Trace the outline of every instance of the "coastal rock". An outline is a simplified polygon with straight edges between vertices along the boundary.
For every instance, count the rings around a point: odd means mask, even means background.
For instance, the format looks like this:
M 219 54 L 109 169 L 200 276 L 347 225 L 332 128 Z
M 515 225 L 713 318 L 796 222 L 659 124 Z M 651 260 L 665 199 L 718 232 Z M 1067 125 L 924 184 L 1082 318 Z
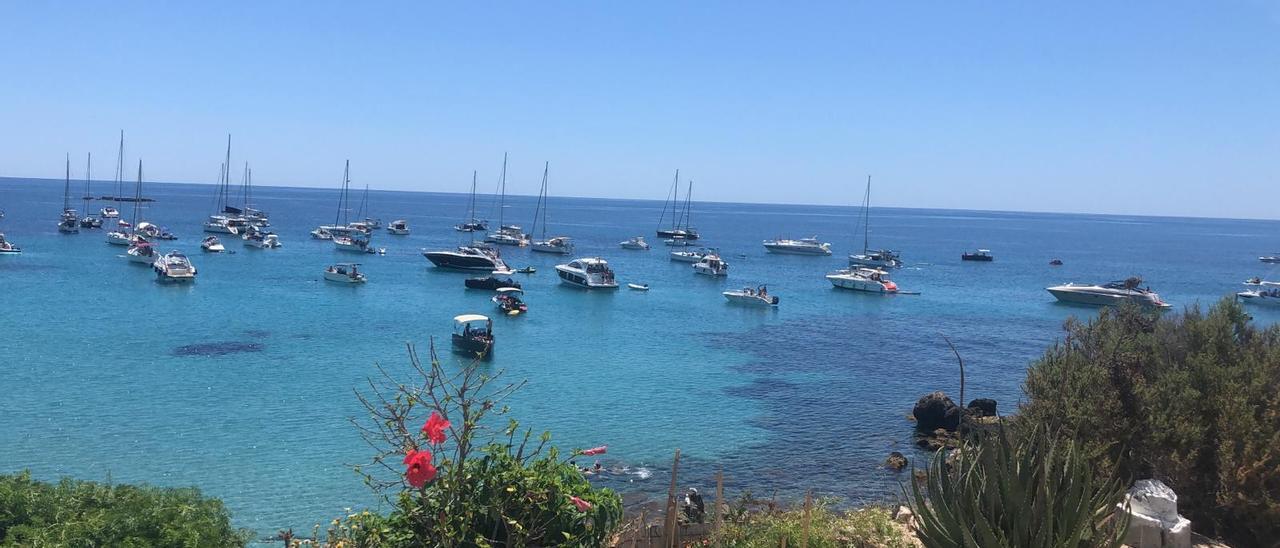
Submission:
M 997 415 L 997 404 L 996 400 L 987 398 L 980 398 L 970 401 L 967 407 L 968 414 L 973 417 L 992 417 Z
M 941 391 L 936 391 L 921 397 L 916 403 L 912 413 L 916 420 L 917 428 L 923 431 L 932 431 L 940 428 L 950 431 L 955 431 L 959 426 L 962 412 L 959 407 Z
M 901 453 L 896 451 L 891 453 L 884 463 L 885 467 L 895 471 L 900 471 L 908 465 L 908 459 Z
M 909 507 L 900 504 L 895 511 L 893 517 L 894 520 L 899 523 L 905 525 L 911 524 L 914 517 L 914 514 Z

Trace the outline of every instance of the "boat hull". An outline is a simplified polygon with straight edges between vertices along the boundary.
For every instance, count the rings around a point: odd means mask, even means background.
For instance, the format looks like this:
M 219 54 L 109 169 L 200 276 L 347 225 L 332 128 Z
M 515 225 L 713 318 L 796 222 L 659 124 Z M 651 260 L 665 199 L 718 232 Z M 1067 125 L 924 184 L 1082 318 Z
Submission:
M 861 255 L 849 255 L 849 265 L 857 267 L 878 268 L 880 269 L 895 268 L 900 266 L 900 261 L 893 259 L 887 259 L 877 258 Z
M 1274 307 L 1280 307 L 1280 297 L 1267 296 L 1254 292 L 1241 292 L 1237 294 L 1237 299 L 1242 302 L 1254 305 Z
M 660 238 L 664 238 L 690 240 L 695 240 L 699 239 L 699 234 L 696 232 L 681 230 L 657 230 L 656 235 Z
M 1161 306 L 1141 296 L 1093 293 L 1059 288 L 1046 288 L 1058 301 L 1071 304 L 1077 304 L 1095 306 L 1119 306 L 1129 302 L 1151 308 L 1160 308 Z
M 775 254 L 805 255 L 812 256 L 828 256 L 832 254 L 829 248 L 818 246 L 800 246 L 784 245 L 765 243 L 764 246 L 767 252 Z
M 366 282 L 366 278 L 362 275 L 357 277 L 353 277 L 345 273 L 325 272 L 324 275 L 324 279 L 331 282 L 346 284 L 362 284 Z
M 693 255 L 683 254 L 679 252 L 671 252 L 669 255 L 671 261 L 677 262 L 696 263 L 701 261 L 704 255 Z
M 619 285 L 615 282 L 606 282 L 593 280 L 586 274 L 557 266 L 556 269 L 562 283 L 572 286 L 587 289 L 617 289 Z
M 476 255 L 469 255 L 446 251 L 431 252 L 424 252 L 423 255 L 436 267 L 456 270 L 483 271 L 491 272 L 505 269 L 505 266 L 490 258 Z
M 768 307 L 778 306 L 779 298 L 775 296 L 762 297 L 754 294 L 749 295 L 742 292 L 727 291 L 722 293 L 730 303 L 738 304 L 747 306 Z
M 535 243 L 530 246 L 530 250 L 537 252 L 557 254 L 567 255 L 573 253 L 573 246 L 559 246 L 543 243 Z
M 851 276 L 830 274 L 825 277 L 836 288 L 873 293 L 895 293 L 897 288 L 891 289 L 881 282 L 873 280 Z
M 491 359 L 493 351 L 493 341 L 473 338 L 464 337 L 456 333 L 451 336 L 452 347 L 455 352 L 465 354 L 476 357 L 483 360 Z

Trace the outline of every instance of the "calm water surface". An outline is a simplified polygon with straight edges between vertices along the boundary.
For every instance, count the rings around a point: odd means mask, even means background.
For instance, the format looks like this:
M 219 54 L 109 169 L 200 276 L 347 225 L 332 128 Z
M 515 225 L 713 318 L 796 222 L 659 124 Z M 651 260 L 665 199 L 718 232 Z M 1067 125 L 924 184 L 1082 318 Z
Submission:
M 510 401 L 514 413 L 525 425 L 548 429 L 563 448 L 609 444 L 607 465 L 631 467 L 602 481 L 623 491 L 663 493 L 671 454 L 678 446 L 687 457 L 682 484 L 703 485 L 722 466 L 732 489 L 792 496 L 806 488 L 856 501 L 894 495 L 898 477 L 878 468 L 887 452 L 911 447 L 910 406 L 920 394 L 934 389 L 957 390 L 956 367 L 943 338 L 950 337 L 967 359 L 967 394 L 996 398 L 1005 412 L 1016 406 L 1026 366 L 1060 335 L 1062 320 L 1094 311 L 1056 304 L 1043 287 L 1069 281 L 1105 281 L 1139 274 L 1175 306 L 1214 302 L 1254 275 L 1280 277 L 1255 258 L 1280 249 L 1280 222 L 892 209 L 873 209 L 872 244 L 901 250 L 908 265 L 894 274 L 899 286 L 922 295 L 882 297 L 834 290 L 823 277 L 860 243 L 855 208 L 696 203 L 692 221 L 732 265 L 728 280 L 694 276 L 687 264 L 670 262 L 660 246 L 649 252 L 619 250 L 617 242 L 636 234 L 652 238 L 662 202 L 552 198 L 549 218 L 555 232 L 575 237 L 579 255 L 606 256 L 622 281 L 650 283 L 652 291 L 587 292 L 559 286 L 552 267 L 563 258 L 503 248 L 509 264 L 537 266 L 538 274 L 522 277 L 531 311 L 521 318 L 495 318 L 499 349 L 490 367 L 529 384 Z M 454 314 L 494 311 L 487 293 L 463 290 L 464 274 L 434 270 L 419 251 L 458 245 L 461 236 L 449 228 L 465 216 L 467 195 L 374 191 L 369 198 L 371 213 L 385 221 L 404 217 L 414 230 L 411 236 L 376 235 L 387 255 L 360 257 L 371 282 L 355 289 L 322 282 L 325 265 L 354 258 L 306 235 L 313 226 L 334 221 L 337 190 L 257 188 L 254 201 L 268 212 L 286 247 L 266 252 L 227 242 L 235 254 L 201 255 L 199 224 L 213 209 L 213 186 L 151 183 L 146 218 L 180 233 L 171 246 L 191 254 L 200 272 L 197 284 L 158 286 L 149 267 L 129 264 L 100 230 L 60 236 L 55 228 L 62 190 L 60 182 L 0 178 L 0 230 L 26 250 L 20 256 L 0 256 L 0 328 L 6 343 L 0 378 L 0 471 L 32 470 L 35 475 L 196 486 L 225 500 L 239 525 L 267 534 L 288 526 L 303 531 L 350 508 L 377 504 L 348 466 L 371 456 L 347 420 L 363 413 L 351 390 L 381 365 L 403 372 L 407 367 L 405 344 L 447 339 Z M 833 257 L 772 256 L 763 252 L 762 238 L 816 236 L 833 243 Z M 720 291 L 763 283 L 783 299 L 777 311 L 727 305 Z M 513 197 L 506 220 L 531 224 L 535 197 Z M 961 263 L 960 252 L 977 246 L 994 249 L 995 263 Z M 535 191 L 538 177 L 510 182 L 513 191 Z M 480 198 L 482 214 L 497 220 L 487 196 Z M 1254 310 L 1259 322 L 1274 323 L 1280 315 Z M 94 194 L 111 193 L 111 183 L 97 183 Z

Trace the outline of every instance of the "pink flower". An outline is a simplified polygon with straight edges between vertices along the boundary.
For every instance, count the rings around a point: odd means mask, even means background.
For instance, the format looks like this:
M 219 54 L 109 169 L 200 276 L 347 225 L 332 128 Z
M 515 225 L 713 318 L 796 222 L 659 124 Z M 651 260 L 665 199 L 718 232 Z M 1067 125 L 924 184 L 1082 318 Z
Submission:
M 579 511 L 586 512 L 592 509 L 592 505 L 591 503 L 576 496 L 571 496 L 570 498 L 572 503 L 576 506 Z
M 451 423 L 434 410 L 431 415 L 422 428 L 422 432 L 426 433 L 428 440 L 434 444 L 441 444 L 446 440 L 445 431 L 451 424 Z
M 407 467 L 405 474 L 407 479 L 411 486 L 419 489 L 432 480 L 437 475 L 437 470 L 432 463 L 432 455 L 430 451 L 422 451 L 410 450 L 406 455 L 403 462 Z
M 607 445 L 603 445 L 598 447 L 588 449 L 581 451 L 581 454 L 585 456 L 595 456 L 607 453 Z

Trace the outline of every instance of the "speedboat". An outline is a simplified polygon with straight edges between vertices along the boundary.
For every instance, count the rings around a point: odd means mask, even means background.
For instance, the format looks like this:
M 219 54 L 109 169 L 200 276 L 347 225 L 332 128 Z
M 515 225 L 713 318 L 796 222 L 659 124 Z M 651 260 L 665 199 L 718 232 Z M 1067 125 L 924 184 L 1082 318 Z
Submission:
M 113 207 L 108 206 L 100 209 L 99 216 L 104 219 L 113 218 L 118 218 L 120 214 L 118 210 Z
M 533 274 L 537 272 L 536 268 L 532 266 L 526 266 L 516 270 L 515 272 L 519 273 L 528 274 Z
M 510 288 L 521 289 L 521 284 L 510 278 L 504 280 L 492 275 L 481 278 L 469 278 L 464 281 L 465 287 L 469 289 L 498 290 L 504 288 Z
M 669 253 L 670 261 L 681 262 L 696 263 L 702 260 L 705 255 L 709 254 L 708 250 L 702 249 L 691 251 L 673 251 Z
M 455 225 L 454 230 L 461 232 L 483 232 L 488 230 L 488 226 L 487 221 L 473 219 L 469 221 Z
M 161 256 L 156 260 L 153 266 L 159 280 L 163 282 L 181 282 L 194 281 L 197 271 L 188 258 L 181 252 L 175 250 Z
M 225 247 L 216 236 L 211 235 L 203 239 L 201 243 L 201 248 L 203 252 L 219 253 L 225 251 Z
M 387 226 L 386 230 L 393 235 L 406 235 L 410 234 L 410 230 L 406 220 L 394 220 Z
M 683 238 L 672 238 L 663 240 L 665 245 L 669 247 L 687 247 L 693 244 L 688 240 Z
M 313 239 L 324 240 L 332 240 L 333 237 L 331 232 L 325 227 L 322 226 L 310 231 L 310 234 Z
M 142 264 L 154 264 L 159 257 L 159 253 L 155 249 L 150 243 L 144 240 L 140 240 L 130 247 L 126 253 L 130 262 Z
M 359 263 L 338 263 L 327 267 L 324 273 L 325 280 L 334 282 L 352 284 L 359 284 L 367 282 L 366 276 L 358 270 Z
M 1152 308 L 1167 308 L 1171 306 L 1162 301 L 1157 293 L 1151 291 L 1147 288 L 1140 287 L 1142 280 L 1136 277 L 1125 280 L 1110 282 L 1102 285 L 1092 284 L 1077 284 L 1071 283 L 1045 288 L 1061 302 L 1103 306 L 1110 305 L 1114 306 L 1129 302 Z
M 454 250 L 438 251 L 423 251 L 423 255 L 437 267 L 464 270 L 471 270 L 497 272 L 509 272 L 510 270 L 497 251 L 492 249 L 472 246 L 461 246 Z
M 598 257 L 594 258 L 582 258 L 576 259 L 566 264 L 556 265 L 556 269 L 562 283 L 574 286 L 590 289 L 616 289 L 618 285 L 614 273 L 609 267 L 605 259 Z
M 832 283 L 834 287 L 859 291 L 878 293 L 895 293 L 899 291 L 897 285 L 889 279 L 889 274 L 884 270 L 868 268 L 851 268 L 837 271 L 826 275 L 826 279 Z
M 1243 302 L 1257 305 L 1272 306 L 1280 306 L 1280 289 L 1258 289 L 1236 293 L 1237 300 Z
M 1266 263 L 1280 263 L 1280 253 L 1272 256 L 1263 256 L 1259 257 L 1259 261 Z
M 505 314 L 511 316 L 518 315 L 527 312 L 527 304 L 523 302 L 520 296 L 523 293 L 521 289 L 511 287 L 497 288 L 497 294 L 491 298 L 499 310 Z
M 574 249 L 574 245 L 570 237 L 554 237 L 549 239 L 541 241 L 536 241 L 531 244 L 532 251 L 563 254 L 571 254 Z
M 79 219 L 79 225 L 81 228 L 94 229 L 102 228 L 103 224 L 102 219 L 90 214 Z
M 692 265 L 694 273 L 712 276 L 727 276 L 729 268 L 728 263 L 722 260 L 719 255 L 712 253 L 708 253 L 701 258 L 698 262 Z
M 176 240 L 178 237 L 168 230 L 157 225 L 144 221 L 137 224 L 135 232 L 151 240 Z
M 502 225 L 498 231 L 489 233 L 484 237 L 484 242 L 501 245 L 518 246 L 524 246 L 528 244 L 527 236 L 523 233 L 521 227 L 516 225 Z
M 650 250 L 650 245 L 644 240 L 643 236 L 636 236 L 620 243 L 620 245 L 623 249 L 638 250 Z
M 768 252 L 782 254 L 815 255 L 831 255 L 830 244 L 821 242 L 815 237 L 809 238 L 764 240 L 763 245 Z
M 962 261 L 993 262 L 993 256 L 989 250 L 985 249 L 979 249 L 973 252 L 962 252 Z
M 849 256 L 849 265 L 852 267 L 868 267 L 876 269 L 895 268 L 901 266 L 901 259 L 896 251 L 886 250 L 870 250 L 860 254 L 854 254 Z
M 106 243 L 113 245 L 121 245 L 125 246 L 132 245 L 136 237 L 131 233 L 122 229 L 110 231 L 106 234 Z
M 69 234 L 74 234 L 79 232 L 79 217 L 75 209 L 64 209 L 57 226 L 60 233 Z
M 255 228 L 246 232 L 243 238 L 244 245 L 261 249 L 272 249 L 281 247 L 282 245 L 277 235 L 272 232 L 266 232 L 260 231 Z
M 1244 285 L 1249 286 L 1269 286 L 1280 287 L 1280 282 L 1272 281 L 1268 281 L 1264 280 L 1259 277 L 1254 277 L 1244 282 Z
M 17 254 L 21 253 L 21 248 L 6 239 L 3 233 L 0 233 L 0 254 Z
M 755 306 L 777 306 L 779 302 L 779 298 L 768 293 L 766 286 L 762 285 L 755 289 L 747 287 L 740 290 L 730 291 L 726 291 L 722 293 L 729 302 L 740 304 Z
M 494 339 L 491 320 L 485 316 L 477 314 L 466 314 L 454 317 L 455 328 L 451 338 L 454 351 L 472 356 L 478 359 L 486 360 L 491 358 L 494 344 Z

